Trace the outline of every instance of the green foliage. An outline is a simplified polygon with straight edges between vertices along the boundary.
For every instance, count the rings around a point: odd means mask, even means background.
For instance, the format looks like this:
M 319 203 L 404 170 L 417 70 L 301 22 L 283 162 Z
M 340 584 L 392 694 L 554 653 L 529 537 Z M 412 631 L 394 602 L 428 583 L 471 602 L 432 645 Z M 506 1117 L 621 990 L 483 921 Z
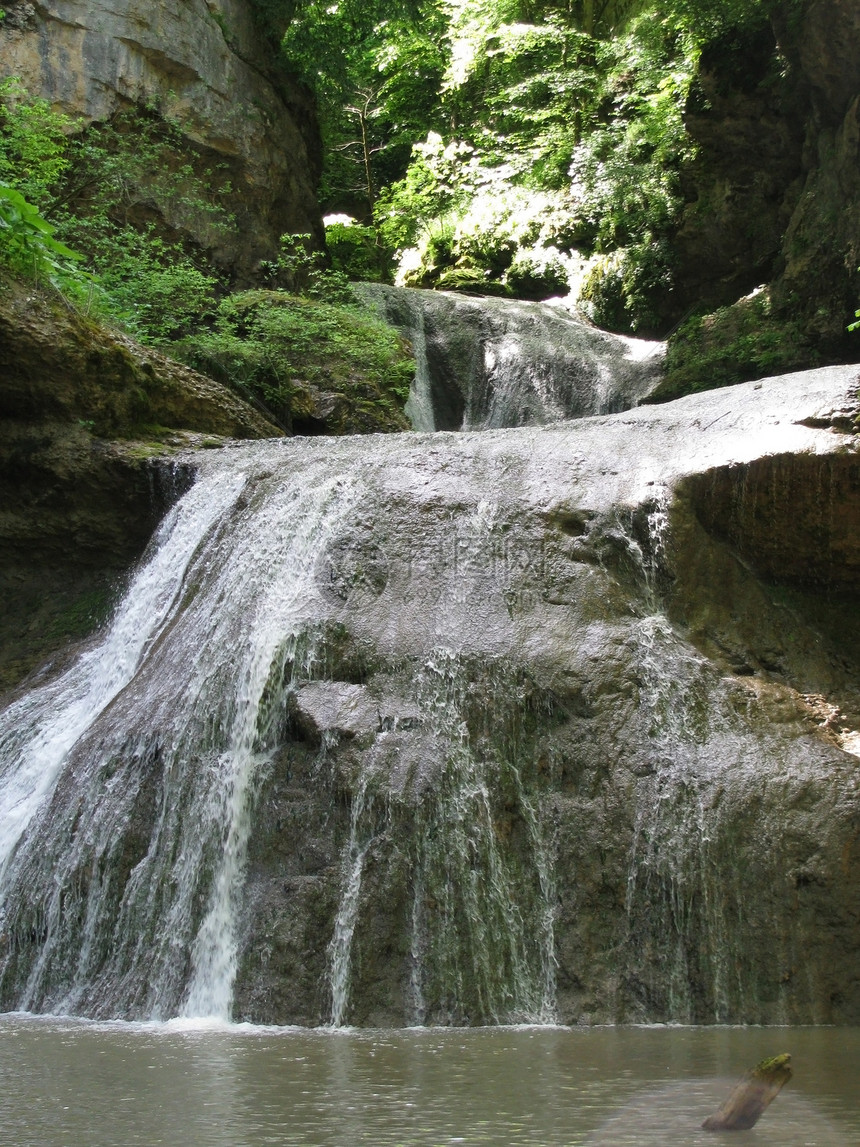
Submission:
M 57 186 L 69 167 L 69 134 L 75 124 L 70 118 L 54 111 L 48 101 L 30 97 L 18 78 L 8 77 L 0 81 L 0 181 L 14 187 L 28 200 L 44 210 L 52 201 L 52 189 Z
M 42 216 L 36 207 L 30 203 L 18 192 L 4 183 L 0 183 L 0 264 L 12 273 L 48 283 L 75 298 L 84 299 L 92 290 L 92 280 L 79 268 L 80 256 L 54 237 L 54 229 Z
M 392 328 L 353 305 L 334 304 L 278 291 L 250 291 L 224 299 L 218 309 L 214 330 L 191 337 L 172 349 L 191 365 L 227 383 L 260 405 L 285 429 L 306 432 L 350 433 L 383 429 L 405 429 L 407 425 L 402 409 L 415 371 L 408 347 Z
M 698 43 L 677 12 L 656 16 L 652 5 L 624 4 L 559 9 L 487 1 L 450 8 L 449 61 L 441 92 L 441 109 L 462 128 L 454 138 L 432 131 L 414 147 L 407 172 L 379 192 L 375 218 L 383 242 L 398 252 L 400 282 L 429 286 L 465 285 L 530 297 L 564 293 L 577 274 L 582 255 L 606 256 L 591 275 L 589 298 L 597 319 L 620 330 L 654 330 L 661 325 L 661 302 L 671 290 L 672 263 L 667 244 L 683 208 L 681 172 L 694 153 L 682 117 L 698 61 Z M 597 39 L 592 32 L 617 32 L 611 39 Z
M 108 122 L 85 127 L 52 109 L 46 101 L 30 97 L 17 79 L 0 83 L 0 178 L 8 185 L 3 194 L 5 260 L 10 268 L 44 278 L 103 317 L 123 324 L 140 340 L 159 343 L 186 334 L 210 312 L 219 279 L 200 250 L 180 237 L 192 228 L 197 234 L 211 232 L 213 246 L 234 221 L 221 204 L 230 186 L 223 173 L 205 168 L 199 173 L 186 155 L 177 127 L 164 121 L 154 108 L 129 109 Z M 79 269 L 85 259 L 91 274 Z M 24 208 L 13 196 L 26 200 Z
M 731 306 L 722 308 L 712 314 L 693 316 L 669 339 L 664 380 L 648 401 L 667 401 L 685 394 L 726 386 L 758 378 L 818 366 L 818 358 L 799 324 L 776 313 L 769 292 L 760 290 Z
M 413 0 L 392 5 L 378 0 L 345 0 L 333 5 L 324 0 L 305 0 L 296 12 L 282 43 L 285 56 L 317 94 L 324 145 L 325 165 L 320 195 L 325 210 L 345 210 L 359 218 L 371 214 L 378 188 L 401 176 L 408 161 L 412 142 L 422 137 L 438 117 L 440 84 L 445 67 L 444 38 L 446 23 L 443 0 Z
M 760 37 L 772 11 L 791 16 L 801 10 L 802 0 L 584 0 L 414 0 L 407 6 L 309 0 L 300 5 L 285 40 L 285 50 L 320 96 L 327 153 L 323 195 L 326 206 L 365 219 L 370 207 L 382 246 L 396 253 L 399 282 L 536 296 L 561 291 L 578 279 L 582 258 L 594 260 L 587 298 L 596 316 L 620 330 L 655 331 L 666 327 L 673 313 L 671 242 L 684 212 L 684 174 L 696 156 L 684 120 L 703 50 Z M 367 261 L 361 273 L 373 275 L 373 265 Z
M 395 249 L 411 246 L 428 227 L 465 210 L 481 182 L 480 165 L 472 147 L 460 141 L 452 141 L 446 144 L 438 133 L 430 132 L 425 141 L 414 145 L 412 161 L 403 179 L 391 185 L 380 195 L 376 213 L 377 224 L 383 241 Z
M 380 244 L 378 235 L 374 228 L 357 224 L 353 221 L 346 222 L 335 221 L 326 223 L 326 245 L 331 261 L 333 271 L 341 273 L 350 281 L 384 281 L 391 276 L 391 254 Z
M 596 260 L 584 280 L 579 298 L 583 310 L 597 325 L 616 331 L 643 334 L 656 334 L 661 324 L 661 313 L 654 308 L 653 300 L 670 289 L 672 280 L 672 260 L 671 245 L 666 241 L 647 240 L 639 244 L 614 250 Z
M 678 36 L 670 26 L 646 15 L 634 22 L 628 34 L 601 48 L 601 64 L 606 68 L 599 105 L 603 113 L 574 152 L 570 170 L 575 198 L 578 237 L 591 243 L 597 251 L 605 252 L 666 234 L 676 220 L 682 203 L 679 181 L 681 165 L 692 157 L 692 147 L 683 124 L 683 113 L 697 61 L 696 49 L 688 39 Z
M 344 272 L 326 266 L 325 255 L 312 247 L 312 236 L 307 233 L 285 234 L 281 237 L 278 256 L 274 260 L 262 263 L 260 268 L 263 279 L 270 286 L 334 304 L 341 303 L 351 305 L 355 300 L 349 285 L 349 279 Z
M 127 227 L 114 229 L 112 236 L 118 246 L 111 258 L 102 255 L 97 261 L 101 268 L 100 283 L 108 298 L 113 316 L 121 320 L 126 329 L 142 342 L 161 344 L 186 336 L 205 322 L 214 313 L 217 278 L 200 270 L 178 244 L 171 244 L 160 238 L 151 226 L 141 231 Z

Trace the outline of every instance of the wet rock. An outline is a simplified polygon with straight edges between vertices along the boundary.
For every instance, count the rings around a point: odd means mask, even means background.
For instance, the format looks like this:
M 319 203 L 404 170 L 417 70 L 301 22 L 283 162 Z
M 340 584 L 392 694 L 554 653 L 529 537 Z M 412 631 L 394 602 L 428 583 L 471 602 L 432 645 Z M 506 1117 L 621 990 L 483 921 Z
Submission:
M 179 506 L 198 507 L 184 540 L 193 556 L 172 613 L 127 684 L 87 729 L 18 847 L 4 881 L 4 929 L 13 938 L 0 966 L 0 1005 L 101 1015 L 172 1014 L 182 1007 L 195 963 L 236 970 L 232 1015 L 253 1021 L 362 1024 L 537 1022 L 858 1023 L 860 770 L 848 746 L 860 729 L 858 513 L 852 490 L 858 438 L 819 414 L 836 411 L 848 426 L 858 405 L 857 368 L 833 368 L 556 425 L 477 433 L 275 440 L 194 456 L 199 478 Z M 384 577 L 319 578 L 331 553 L 370 554 Z M 199 916 L 210 920 L 211 962 L 200 959 Z M 207 517 L 214 496 L 229 500 L 215 530 Z M 166 836 L 160 809 L 169 809 L 174 835 Z
M 292 713 L 301 732 L 310 739 L 320 742 L 326 735 L 338 737 L 351 738 L 378 731 L 380 724 L 380 718 L 378 704 L 363 686 L 338 682 L 312 682 L 301 687 L 292 699 Z
M 416 377 L 406 409 L 416 430 L 474 430 L 549 423 L 590 414 L 611 412 L 636 405 L 660 381 L 664 344 L 610 334 L 592 327 L 581 314 L 570 314 L 563 306 L 493 299 L 472 299 L 442 292 L 399 288 L 373 284 L 358 284 L 360 297 L 410 340 L 416 359 Z
M 326 753 L 318 775 L 336 777 L 338 799 L 329 837 L 340 859 L 334 879 L 341 911 L 357 848 L 365 843 L 353 924 L 346 1019 L 351 1023 L 480 1022 L 552 1015 L 566 1022 L 675 1020 L 681 1022 L 854 1022 L 860 1011 L 854 967 L 858 934 L 860 775 L 849 749 L 860 719 L 855 547 L 860 531 L 860 512 L 850 493 L 857 441 L 808 411 L 857 409 L 856 369 L 805 374 L 559 428 L 418 440 L 403 453 L 390 440 L 384 492 L 388 580 L 381 595 L 340 600 L 340 618 L 355 642 L 375 647 L 368 683 L 384 720 L 372 743 L 343 742 Z M 308 1013 L 299 989 L 277 981 L 283 1012 L 256 1005 L 256 909 L 250 908 L 236 1014 L 285 1021 Z M 572 554 L 564 599 L 558 595 L 558 548 L 579 541 L 584 524 L 599 559 Z M 255 867 L 247 893 L 274 912 L 278 865 Z M 411 695 L 415 722 L 390 731 L 385 716 Z M 458 824 L 469 825 L 469 848 L 461 855 Z M 330 1019 L 331 1000 L 321 996 L 319 1020 Z M 494 872 L 495 890 L 480 884 L 485 867 Z M 330 983 L 331 949 L 318 963 Z M 483 891 L 471 904 L 470 882 Z
M 187 488 L 193 468 L 171 460 L 177 445 L 219 446 L 225 437 L 276 437 L 279 431 L 222 385 L 82 316 L 60 297 L 7 279 L 0 290 L 0 359 L 3 363 L 0 429 L 0 600 L 3 606 L 0 627 L 0 691 L 11 686 L 45 659 L 88 633 L 108 615 L 130 566 L 140 557 L 164 509 Z

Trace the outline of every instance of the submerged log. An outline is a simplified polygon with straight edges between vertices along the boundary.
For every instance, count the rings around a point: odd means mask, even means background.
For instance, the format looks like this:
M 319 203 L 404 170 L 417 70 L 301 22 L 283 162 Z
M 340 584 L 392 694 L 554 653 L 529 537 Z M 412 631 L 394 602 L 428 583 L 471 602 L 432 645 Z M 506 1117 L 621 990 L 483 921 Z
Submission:
M 753 1127 L 766 1109 L 792 1075 L 789 1053 L 763 1060 L 743 1077 L 717 1112 L 704 1121 L 703 1128 L 710 1131 L 729 1130 L 745 1130 Z

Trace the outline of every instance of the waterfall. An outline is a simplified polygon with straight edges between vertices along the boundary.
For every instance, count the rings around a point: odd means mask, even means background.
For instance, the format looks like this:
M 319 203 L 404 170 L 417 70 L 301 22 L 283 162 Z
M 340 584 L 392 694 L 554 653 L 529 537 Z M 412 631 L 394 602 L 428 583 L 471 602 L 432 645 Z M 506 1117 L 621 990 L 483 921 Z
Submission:
M 375 850 L 382 857 L 397 844 L 411 904 L 406 915 L 410 958 L 409 1023 L 451 1023 L 552 1022 L 555 1018 L 555 984 L 553 843 L 543 816 L 526 727 L 535 720 L 529 684 L 504 664 L 482 669 L 441 648 L 412 672 L 412 699 L 423 720 L 425 751 L 413 757 L 400 772 L 393 771 L 384 733 L 375 760 L 362 773 L 352 802 L 348 842 L 344 852 L 340 904 L 329 954 L 333 1026 L 348 1021 L 354 938 L 368 856 Z
M 660 382 L 665 344 L 610 334 L 595 328 L 580 314 L 570 314 L 563 306 L 487 298 L 473 299 L 449 293 L 361 284 L 356 288 L 361 298 L 410 340 L 416 360 L 416 378 L 405 410 L 418 431 L 489 429 L 549 423 L 582 416 L 623 410 L 636 405 Z
M 853 850 L 860 794 L 851 742 L 850 648 L 832 655 L 799 606 L 788 611 L 755 572 L 756 545 L 741 559 L 720 536 L 719 484 L 683 485 L 690 477 L 758 459 L 757 425 L 771 417 L 786 459 L 827 454 L 834 488 L 849 505 L 856 486 L 856 460 L 821 423 L 820 410 L 841 403 L 848 370 L 690 399 L 556 424 L 552 382 L 538 411 L 536 374 L 508 401 L 494 366 L 492 393 L 463 392 L 462 418 L 491 426 L 503 406 L 532 425 L 459 433 L 251 443 L 195 455 L 196 480 L 166 516 L 108 625 L 67 668 L 45 676 L 0 711 L 0 1000 L 5 1008 L 123 1018 L 210 1017 L 337 1025 L 542 1023 L 594 1019 L 763 1021 L 832 1018 L 856 937 L 850 926 L 828 932 L 820 920 L 849 918 L 842 899 L 860 888 Z M 853 585 L 857 543 L 848 518 L 832 515 L 826 569 L 835 586 Z M 696 631 L 702 584 L 725 595 L 709 647 Z M 740 679 L 726 668 L 755 645 L 772 674 Z M 809 696 L 845 722 L 838 735 L 811 725 Z M 777 563 L 778 525 L 766 536 L 768 571 Z M 494 305 L 471 302 L 490 326 L 501 321 Z M 746 882 L 765 892 L 751 908 Z
M 102 641 L 57 680 L 26 694 L 4 711 L 0 734 L 0 880 L 5 873 L 14 850 L 38 807 L 50 794 L 70 749 L 132 678 L 176 608 L 187 568 L 207 531 L 237 496 L 237 483 L 223 483 L 212 479 L 200 483 L 177 508 L 170 512 L 155 535 L 150 558 L 135 577 Z
M 104 640 L 56 681 L 28 695 L 4 713 L 4 742 L 2 927 L 11 941 L 2 972 L 19 1008 L 162 1018 L 175 1014 L 229 1017 L 235 966 L 237 916 L 255 786 L 270 756 L 294 673 L 306 674 L 314 658 L 312 602 L 320 553 L 353 506 L 356 493 L 347 476 L 331 476 L 320 463 L 307 465 L 302 487 L 281 489 L 281 498 L 266 501 L 262 487 L 281 485 L 273 474 L 246 475 L 240 467 L 198 482 L 168 517 Z M 242 530 L 252 514 L 257 528 Z

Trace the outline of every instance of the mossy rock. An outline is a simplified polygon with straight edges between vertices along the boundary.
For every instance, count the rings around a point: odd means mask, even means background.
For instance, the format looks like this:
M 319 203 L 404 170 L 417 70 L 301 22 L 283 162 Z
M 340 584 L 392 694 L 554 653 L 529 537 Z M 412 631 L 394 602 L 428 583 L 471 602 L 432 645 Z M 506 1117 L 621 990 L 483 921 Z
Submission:
M 504 297 L 510 295 L 508 288 L 499 280 L 491 278 L 489 272 L 476 267 L 454 267 L 446 270 L 440 275 L 432 285 L 438 289 L 456 291 L 463 293 Z
M 681 325 L 668 342 L 664 379 L 644 402 L 653 403 L 669 401 L 687 394 L 728 386 L 765 377 L 811 368 L 821 364 L 820 355 L 800 323 L 776 313 L 768 290 L 761 289 L 729 306 L 710 314 L 693 316 Z
M 7 364 L 0 388 L 5 416 L 23 422 L 61 422 L 79 425 L 102 438 L 148 438 L 147 428 L 153 426 L 248 438 L 278 436 L 278 429 L 224 386 L 86 316 L 54 291 L 6 278 L 0 285 L 0 359 Z
M 229 297 L 220 306 L 216 329 L 187 339 L 173 347 L 173 353 L 199 370 L 204 371 L 254 402 L 287 433 L 335 435 L 408 430 L 404 407 L 414 375 L 414 360 L 408 342 L 391 327 L 357 305 L 333 303 L 271 290 L 252 290 Z

